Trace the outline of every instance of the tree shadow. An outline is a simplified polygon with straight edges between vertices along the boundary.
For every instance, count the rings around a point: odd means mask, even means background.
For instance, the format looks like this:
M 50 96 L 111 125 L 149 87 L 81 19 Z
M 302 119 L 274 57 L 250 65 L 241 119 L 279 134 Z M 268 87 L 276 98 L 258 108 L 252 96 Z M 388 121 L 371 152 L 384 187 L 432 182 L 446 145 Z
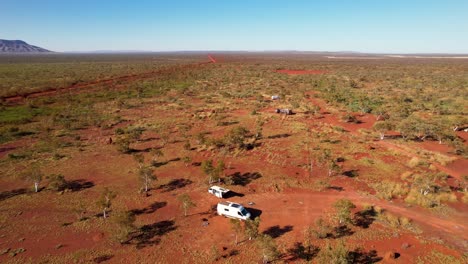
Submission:
M 353 220 L 354 221 L 354 225 L 357 226 L 364 228 L 364 229 L 369 228 L 369 227 L 375 220 L 375 218 L 377 214 L 372 207 L 371 209 L 363 210 L 359 212 L 356 213 Z
M 221 121 L 216 124 L 219 126 L 227 126 L 234 125 L 239 123 L 239 121 Z
M 321 249 L 318 247 L 313 245 L 305 247 L 301 242 L 296 242 L 293 247 L 287 250 L 287 251 L 291 256 L 292 257 L 287 260 L 291 261 L 295 261 L 300 259 L 308 261 L 312 260 L 318 253 Z
M 23 188 L 19 189 L 9 191 L 1 192 L 0 195 L 0 201 L 2 201 L 11 198 L 15 196 L 24 194 L 28 192 L 28 190 Z
M 67 184 L 67 189 L 69 189 L 74 192 L 80 191 L 86 189 L 94 187 L 95 185 L 93 182 L 84 180 L 85 179 L 77 179 L 79 180 L 68 181 Z
M 288 232 L 292 231 L 293 229 L 293 227 L 289 225 L 287 225 L 282 228 L 279 225 L 275 225 L 268 228 L 262 233 L 270 236 L 273 238 L 277 238 L 283 235 Z
M 191 180 L 182 178 L 178 178 L 180 179 L 174 179 L 169 182 L 169 183 L 159 186 L 158 189 L 162 190 L 162 192 L 169 192 L 178 189 L 182 188 L 193 183 Z
M 160 240 L 159 237 L 177 229 L 173 220 L 164 220 L 166 221 L 161 221 L 153 224 L 147 225 L 142 226 L 139 231 L 139 234 L 134 237 L 130 240 L 135 241 L 137 249 L 141 249 L 148 246 L 155 245 L 159 244 Z
M 93 262 L 96 263 L 101 263 L 107 261 L 108 261 L 114 257 L 114 255 L 106 254 L 107 255 L 100 256 L 93 259 Z
M 347 170 L 349 171 L 344 171 L 342 174 L 345 176 L 352 178 L 359 176 L 359 170 Z
M 155 202 L 150 205 L 149 206 L 142 209 L 136 209 L 130 210 L 130 212 L 136 215 L 146 214 L 150 214 L 153 213 L 159 209 L 165 207 L 167 204 L 167 202 L 163 201 L 165 202 Z
M 269 139 L 285 138 L 292 136 L 291 135 L 287 133 L 282 133 L 284 134 L 277 134 L 266 137 Z
M 223 197 L 223 198 L 230 199 L 228 198 L 239 197 L 244 197 L 245 195 L 241 193 L 240 193 L 230 190 L 230 191 L 226 193 Z
M 358 248 L 353 251 L 350 251 L 348 254 L 349 260 L 350 258 L 351 263 L 368 264 L 370 264 L 378 262 L 382 260 L 383 258 L 378 256 L 376 250 L 371 250 L 367 252 L 363 251 L 363 249 L 359 248 Z
M 224 259 L 226 259 L 226 258 L 234 256 L 239 255 L 240 251 L 239 253 L 239 250 L 233 249 L 234 250 L 230 250 L 227 254 L 223 254 L 221 257 Z
M 341 238 L 346 236 L 350 236 L 355 233 L 346 225 L 340 225 L 342 226 L 338 226 L 334 228 L 333 229 L 333 235 L 332 233 L 331 237 L 336 239 L 338 238 Z
M 178 161 L 182 160 L 179 158 L 176 158 L 162 162 L 159 162 L 153 161 L 151 164 L 153 167 L 158 168 L 162 166 L 166 165 L 172 162 Z
M 246 173 L 242 174 L 239 172 L 235 172 L 235 173 L 228 176 L 226 177 L 230 177 L 232 181 L 233 185 L 238 185 L 245 186 L 253 181 L 253 180 L 261 178 L 262 176 L 260 173 L 256 172 L 250 173 Z
M 335 190 L 340 192 L 344 190 L 344 188 L 339 186 L 330 186 L 326 188 L 330 190 Z

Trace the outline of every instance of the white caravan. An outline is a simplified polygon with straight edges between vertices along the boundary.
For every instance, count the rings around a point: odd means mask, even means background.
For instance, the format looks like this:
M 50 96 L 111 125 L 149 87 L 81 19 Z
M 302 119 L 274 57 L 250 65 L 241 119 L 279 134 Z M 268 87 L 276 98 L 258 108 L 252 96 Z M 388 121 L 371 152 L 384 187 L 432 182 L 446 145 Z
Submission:
M 217 186 L 213 186 L 209 188 L 208 192 L 214 195 L 219 198 L 223 198 L 224 195 L 230 191 L 230 190 Z
M 222 215 L 227 217 L 245 220 L 249 219 L 252 215 L 240 204 L 227 201 L 225 202 L 218 203 L 217 207 L 217 211 L 218 215 Z

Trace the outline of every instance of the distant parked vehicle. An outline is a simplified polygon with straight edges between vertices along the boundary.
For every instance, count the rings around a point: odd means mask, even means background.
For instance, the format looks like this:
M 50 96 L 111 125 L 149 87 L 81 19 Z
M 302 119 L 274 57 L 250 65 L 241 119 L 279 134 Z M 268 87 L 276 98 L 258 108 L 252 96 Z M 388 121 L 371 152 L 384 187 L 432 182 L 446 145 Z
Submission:
M 224 198 L 224 195 L 229 192 L 231 191 L 228 189 L 223 188 L 218 186 L 211 186 L 208 191 L 210 193 L 214 195 L 219 198 Z
M 279 100 L 280 98 L 280 96 L 278 95 L 273 95 L 272 97 L 271 95 L 271 100 Z
M 250 219 L 251 215 L 251 213 L 246 210 L 241 204 L 240 204 L 227 201 L 225 202 L 218 203 L 217 207 L 217 211 L 218 215 L 222 215 L 226 217 L 244 220 Z
M 276 113 L 279 113 L 287 115 L 292 115 L 293 113 L 294 112 L 290 109 L 276 109 Z

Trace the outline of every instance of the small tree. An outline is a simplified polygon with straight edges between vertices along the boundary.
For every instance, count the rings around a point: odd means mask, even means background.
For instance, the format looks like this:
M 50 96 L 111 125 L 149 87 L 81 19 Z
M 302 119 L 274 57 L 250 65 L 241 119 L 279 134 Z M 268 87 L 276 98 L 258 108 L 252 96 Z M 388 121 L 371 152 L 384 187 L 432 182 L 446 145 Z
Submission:
M 232 129 L 228 132 L 224 138 L 225 143 L 232 148 L 238 148 L 242 149 L 246 148 L 246 144 L 244 142 L 250 132 L 247 128 L 240 126 L 239 126 Z
M 224 171 L 226 167 L 224 162 L 225 161 L 221 160 L 220 161 L 219 160 L 215 169 L 216 170 L 215 174 L 218 175 L 218 179 L 220 175 L 224 177 Z
M 204 173 L 209 177 L 209 183 L 211 183 L 212 177 L 211 175 L 214 169 L 213 162 L 210 158 L 210 160 L 206 160 L 201 162 L 201 168 Z
M 138 163 L 139 168 L 142 168 L 144 164 L 144 156 L 140 153 L 135 154 L 133 156 L 134 160 Z
M 160 158 L 164 156 L 164 152 L 163 154 L 162 150 L 156 148 L 152 148 L 150 152 L 152 156 L 151 164 L 154 166 L 157 166 Z
M 219 181 L 220 178 L 219 178 L 221 167 L 219 165 L 219 162 L 217 167 L 214 167 L 213 162 L 212 160 L 206 160 L 201 163 L 201 167 L 203 171 L 208 177 L 208 183 L 210 184 L 214 182 Z M 224 170 L 224 162 L 220 165 L 223 166 L 223 169 L 221 170 Z
M 271 236 L 264 234 L 259 239 L 259 243 L 262 250 L 263 259 L 263 263 L 268 263 L 276 259 L 280 256 L 280 253 L 274 240 Z
M 119 137 L 118 137 L 116 141 L 115 141 L 118 151 L 122 153 L 126 153 L 126 154 L 131 152 L 130 143 L 131 143 L 130 139 L 127 135 L 123 135 Z
M 182 203 L 182 207 L 184 210 L 184 216 L 187 216 L 187 211 L 189 208 L 196 207 L 196 204 L 192 201 L 191 197 L 187 194 L 181 194 L 178 199 Z
M 339 241 L 336 246 L 332 246 L 327 241 L 327 243 L 324 248 L 322 248 L 319 252 L 317 256 L 318 263 L 325 263 L 342 264 L 346 264 L 350 263 L 349 259 L 348 258 L 348 250 L 347 250 L 343 241 Z
M 211 248 L 211 261 L 214 262 L 218 261 L 221 257 L 221 256 L 220 252 L 216 246 L 217 245 L 212 245 Z
M 305 260 L 309 261 L 313 254 L 313 249 L 315 249 L 315 248 L 312 242 L 313 242 L 314 234 L 315 236 L 314 231 L 312 227 L 308 227 L 304 232 L 304 252 Z
M 241 231 L 241 225 L 240 220 L 231 218 L 230 221 L 231 227 L 235 235 L 235 245 L 239 244 L 238 243 L 238 235 Z
M 79 221 L 81 221 L 86 218 L 84 216 L 87 210 L 87 203 L 84 201 L 80 199 L 81 200 L 77 200 L 76 204 L 74 204 L 74 208 L 71 210 L 76 214 L 78 222 Z
M 62 174 L 52 174 L 46 177 L 49 181 L 49 186 L 48 184 L 49 189 L 56 191 L 62 191 L 67 188 L 67 182 Z
M 107 218 L 107 211 L 111 206 L 111 202 L 116 196 L 116 194 L 111 190 L 107 187 L 106 187 L 101 194 L 99 200 L 98 198 L 97 204 L 103 211 L 103 218 Z
M 378 132 L 379 132 L 380 136 L 380 138 L 382 141 L 385 137 L 385 133 L 395 128 L 394 124 L 389 121 L 378 121 L 373 125 L 373 129 Z
M 331 160 L 330 162 L 329 160 L 328 169 L 328 176 L 332 176 L 339 173 L 341 171 L 341 167 L 337 164 L 335 160 Z
M 141 166 L 138 172 L 139 179 L 143 186 L 144 191 L 146 195 L 148 195 L 148 191 L 153 181 L 157 180 L 157 177 L 153 174 L 153 170 L 151 167 L 147 166 Z
M 248 238 L 249 236 L 249 240 L 253 239 L 251 238 L 255 238 L 258 236 L 259 230 L 258 230 L 260 223 L 260 219 L 259 217 L 255 217 L 255 219 L 247 219 L 245 222 L 245 233 Z
M 134 225 L 135 220 L 136 220 L 135 216 L 132 212 L 126 211 L 119 211 L 114 214 L 113 213 L 112 219 L 114 223 L 118 225 L 118 230 L 116 230 L 115 236 L 121 244 L 122 244 L 126 243 L 129 239 L 130 234 L 136 229 Z
M 31 167 L 24 172 L 22 173 L 21 177 L 27 181 L 32 182 L 33 182 L 34 186 L 35 192 L 38 192 L 39 190 L 39 185 L 42 180 L 43 174 L 39 167 L 36 165 L 32 165 Z
M 331 227 L 325 222 L 323 218 L 319 217 L 315 222 L 316 228 L 316 230 L 312 230 L 312 232 L 316 238 L 320 239 L 327 238 L 327 237 L 331 231 Z
M 185 166 L 188 167 L 190 164 L 192 160 L 189 156 L 185 156 L 182 158 L 182 162 L 183 161 Z
M 351 213 L 351 209 L 356 208 L 356 207 L 350 200 L 346 199 L 341 199 L 336 202 L 335 202 L 334 206 L 336 210 L 336 217 L 339 222 L 340 225 L 345 224 L 349 224 L 352 222 Z

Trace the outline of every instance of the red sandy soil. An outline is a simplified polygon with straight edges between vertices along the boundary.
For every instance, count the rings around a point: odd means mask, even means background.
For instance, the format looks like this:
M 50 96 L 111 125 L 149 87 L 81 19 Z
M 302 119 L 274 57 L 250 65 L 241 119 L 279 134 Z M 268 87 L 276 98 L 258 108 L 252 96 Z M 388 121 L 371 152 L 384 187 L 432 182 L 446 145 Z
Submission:
M 369 114 L 354 114 L 361 123 L 356 124 L 354 123 L 348 123 L 341 121 L 339 116 L 333 115 L 326 111 L 327 107 L 326 103 L 322 100 L 311 96 L 310 101 L 321 108 L 322 118 L 317 120 L 333 125 L 341 127 L 353 134 L 359 134 L 359 129 L 367 129 L 371 130 L 376 120 L 376 116 Z M 435 162 L 431 163 L 440 170 L 460 180 L 462 176 L 468 174 L 468 160 L 463 158 L 458 158 L 456 161 L 446 166 L 440 164 Z M 421 147 L 430 151 L 438 152 L 446 155 L 455 156 L 450 152 L 454 149 L 444 144 L 439 144 L 435 141 L 425 141 L 418 144 Z M 376 143 L 388 149 L 394 150 L 409 157 L 419 157 L 415 154 L 411 153 L 395 144 L 387 140 L 381 140 Z M 467 132 L 460 132 L 456 134 L 463 138 Z M 391 133 L 387 133 L 388 136 Z
M 363 193 L 373 193 L 367 184 L 342 176 L 332 178 L 331 184 L 344 190 L 315 191 L 308 189 L 286 187 L 279 193 L 271 187 L 258 184 L 254 181 L 246 186 L 231 186 L 233 190 L 245 195 L 233 197 L 228 200 L 242 203 L 248 208 L 253 208 L 261 212 L 260 232 L 276 226 L 284 232 L 276 240 L 289 248 L 295 242 L 303 240 L 303 231 L 320 217 L 327 217 L 337 199 L 348 198 L 360 208 L 364 203 L 378 206 L 396 215 L 410 218 L 423 232 L 423 237 L 441 237 L 462 252 L 466 250 L 464 242 L 468 240 L 468 226 L 466 222 L 466 205 L 457 205 L 455 212 L 451 212 L 450 217 L 431 214 L 424 208 L 411 207 L 397 200 L 390 202 Z M 212 244 L 233 249 L 233 237 L 229 221 L 223 217 L 213 214 L 210 210 L 220 199 L 206 193 L 206 186 L 194 183 L 171 191 L 151 190 L 151 196 L 132 199 L 125 204 L 130 209 L 148 208 L 154 202 L 166 202 L 166 205 L 152 212 L 138 215 L 138 225 L 148 224 L 174 219 L 178 230 L 161 237 L 162 242 L 155 246 L 150 246 L 138 251 L 128 246 L 114 248 L 111 263 L 135 262 L 135 254 L 144 262 L 157 262 L 158 257 L 180 260 L 190 250 L 207 251 Z M 11 211 L 7 217 L 17 221 L 17 225 L 0 238 L 0 243 L 12 248 L 24 247 L 26 251 L 20 257 L 36 257 L 48 254 L 57 255 L 74 252 L 80 249 L 112 249 L 107 235 L 93 229 L 80 232 L 68 232 L 69 228 L 60 228 L 61 221 L 73 221 L 73 215 L 69 212 L 46 206 L 40 207 L 15 215 Z M 94 143 L 92 150 L 74 153 L 72 157 L 61 162 L 61 166 L 48 168 L 44 173 L 62 173 L 70 180 L 81 179 L 95 183 L 96 187 L 80 191 L 87 197 L 99 195 L 97 189 L 107 186 L 114 186 L 119 195 L 115 204 L 119 204 L 118 199 L 126 194 L 135 195 L 128 190 L 137 190 L 133 156 L 119 154 L 113 145 L 104 144 L 111 132 L 97 129 L 81 130 L 81 139 Z M 458 252 L 435 243 L 423 243 L 413 234 L 401 230 L 395 237 L 355 241 L 367 252 L 373 249 L 382 257 L 389 251 L 399 252 L 401 256 L 395 261 L 384 259 L 384 263 L 415 263 L 414 256 L 424 255 L 435 249 L 450 255 L 460 256 Z M 182 161 L 173 161 L 157 169 L 158 184 L 179 178 L 201 181 L 202 173 L 200 167 L 183 165 Z M 369 114 L 357 116 L 363 122 L 359 124 L 342 122 L 338 117 L 326 113 L 327 105 L 321 100 L 312 97 L 311 102 L 321 107 L 323 118 L 310 121 L 342 127 L 354 135 L 360 135 L 359 129 L 370 129 L 375 121 L 375 117 Z M 253 149 L 249 154 L 257 156 L 256 160 L 242 157 L 225 159 L 226 164 L 232 163 L 232 168 L 225 171 L 226 175 L 236 172 L 255 172 L 259 166 L 268 171 L 268 160 L 275 164 L 275 157 L 267 156 L 262 150 Z M 298 157 L 287 157 L 287 151 L 277 151 L 283 164 L 276 164 L 272 170 L 276 170 L 287 176 L 305 181 L 304 169 L 298 167 Z M 180 204 L 176 197 L 183 193 L 188 193 L 198 206 L 190 210 L 188 218 L 181 216 Z M 449 171 L 452 176 L 459 177 L 467 166 L 460 159 L 448 166 L 435 165 L 441 170 Z M 384 140 L 373 144 L 381 150 L 393 149 L 406 155 L 415 156 L 394 143 Z M 148 133 L 143 136 L 147 141 L 132 147 L 140 149 L 158 146 L 159 140 L 158 135 Z M 264 143 L 279 149 L 289 148 L 287 139 L 278 138 Z M 181 155 L 169 145 L 164 151 L 164 160 L 169 161 Z M 196 153 L 193 162 L 205 160 L 214 156 L 210 151 Z M 34 233 L 20 227 L 31 225 L 48 227 L 52 232 L 35 229 Z M 0 191 L 10 191 L 19 187 L 15 185 L 1 183 Z M 240 117 L 248 115 L 247 109 L 230 112 L 231 116 Z M 369 157 L 369 153 L 355 153 L 354 158 L 359 159 Z M 390 230 L 377 223 L 372 223 L 370 228 Z M 129 115 L 145 115 L 141 110 L 132 109 Z M 282 133 L 281 124 L 276 123 L 269 126 Z M 50 201 L 56 199 L 56 193 L 40 193 L 50 196 Z M 208 219 L 209 225 L 202 228 L 203 218 Z M 236 262 L 246 262 L 253 260 L 235 258 Z M 411 245 L 408 249 L 401 249 L 404 243 Z M 4 146 L 19 147 L 18 142 Z M 0 261 L 7 260 L 9 256 L 0 256 Z M 214 135 L 221 135 L 221 131 L 214 131 Z M 56 249 L 57 244 L 63 244 L 62 248 Z M 264 161 L 262 165 L 258 165 L 258 160 Z M 323 176 L 324 171 L 316 170 Z M 344 239 L 354 240 L 353 236 Z M 176 245 L 173 240 L 180 241 Z
M 17 104 L 22 102 L 26 98 L 34 98 L 38 97 L 49 96 L 62 92 L 69 92 L 75 90 L 80 90 L 93 87 L 97 85 L 110 85 L 118 81 L 123 81 L 127 82 L 134 81 L 140 79 L 150 78 L 156 75 L 162 75 L 181 70 L 188 68 L 192 68 L 207 64 L 214 63 L 210 57 L 210 61 L 183 65 L 178 65 L 173 67 L 137 74 L 125 75 L 111 78 L 98 80 L 71 85 L 67 87 L 50 88 L 45 90 L 31 92 L 20 95 L 1 97 L 6 102 L 10 104 Z
M 456 134 L 459 137 L 465 141 L 465 143 L 468 143 L 468 132 L 461 131 L 457 131 Z
M 23 147 L 28 146 L 34 143 L 34 140 L 30 139 L 28 139 L 22 138 L 24 139 L 17 140 L 13 142 L 10 142 L 0 145 L 0 159 L 4 157 L 9 153 L 12 151 L 16 150 Z
M 277 70 L 274 72 L 281 73 L 282 73 L 290 75 L 294 75 L 315 74 L 323 74 L 327 73 L 326 71 L 318 70 L 291 70 L 283 69 L 281 70 Z

